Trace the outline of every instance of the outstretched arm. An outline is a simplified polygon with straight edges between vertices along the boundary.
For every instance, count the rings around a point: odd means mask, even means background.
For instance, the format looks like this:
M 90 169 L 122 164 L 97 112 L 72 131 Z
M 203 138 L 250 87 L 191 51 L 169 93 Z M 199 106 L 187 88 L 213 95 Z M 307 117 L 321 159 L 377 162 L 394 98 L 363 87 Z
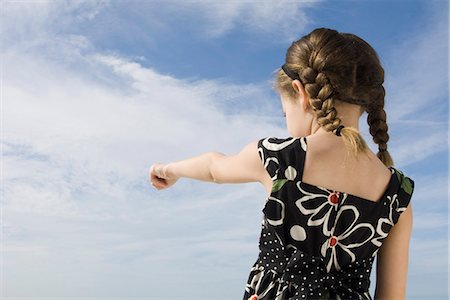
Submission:
M 217 183 L 231 183 L 260 182 L 267 181 L 268 176 L 261 162 L 257 149 L 257 141 L 253 141 L 247 145 L 237 154 L 228 156 L 218 152 L 208 152 L 201 155 L 184 160 L 165 164 L 155 164 L 151 166 L 150 171 L 152 184 L 158 189 L 163 189 L 168 187 L 175 183 L 179 178 L 183 177 Z

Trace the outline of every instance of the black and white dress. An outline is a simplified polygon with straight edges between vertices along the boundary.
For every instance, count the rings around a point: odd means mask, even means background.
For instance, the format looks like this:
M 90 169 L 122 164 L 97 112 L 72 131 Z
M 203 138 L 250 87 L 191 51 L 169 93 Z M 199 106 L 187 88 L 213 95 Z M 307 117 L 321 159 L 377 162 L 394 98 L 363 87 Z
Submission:
M 267 137 L 258 141 L 258 153 L 265 168 L 273 180 L 273 188 L 262 210 L 263 214 L 258 258 L 251 268 L 244 292 L 243 300 L 346 299 L 372 299 L 369 290 L 372 264 L 378 251 L 387 235 L 409 203 L 414 189 L 414 181 L 395 168 L 390 166 L 391 176 L 389 184 L 384 194 L 377 202 L 350 194 L 306 183 L 302 179 L 307 143 L 306 137 L 293 137 L 283 138 Z

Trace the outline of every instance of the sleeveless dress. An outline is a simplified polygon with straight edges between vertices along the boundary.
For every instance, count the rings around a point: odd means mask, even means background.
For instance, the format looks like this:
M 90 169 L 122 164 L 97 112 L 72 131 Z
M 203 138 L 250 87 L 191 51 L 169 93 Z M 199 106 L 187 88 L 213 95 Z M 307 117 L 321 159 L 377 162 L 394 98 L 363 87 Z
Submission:
M 369 293 L 370 277 L 373 261 L 384 240 L 407 207 L 414 189 L 414 181 L 393 166 L 389 168 L 392 174 L 387 188 L 378 202 L 303 182 L 302 178 L 307 146 L 307 137 L 287 138 L 266 137 L 258 141 L 258 153 L 265 168 L 273 180 L 273 188 L 262 209 L 263 215 L 258 258 L 251 268 L 245 288 L 243 300 L 361 299 L 373 299 Z

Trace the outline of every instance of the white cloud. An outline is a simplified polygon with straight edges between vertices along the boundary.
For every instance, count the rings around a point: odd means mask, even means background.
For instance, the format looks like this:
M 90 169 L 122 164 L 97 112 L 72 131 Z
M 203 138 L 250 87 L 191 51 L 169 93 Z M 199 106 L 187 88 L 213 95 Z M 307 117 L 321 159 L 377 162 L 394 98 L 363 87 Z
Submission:
M 324 0 L 300 0 L 295 2 L 288 0 L 259 2 L 250 0 L 220 2 L 211 0 L 191 1 L 174 0 L 164 1 L 159 0 L 153 1 L 118 2 L 106 0 L 80 1 L 73 2 L 69 0 L 49 1 L 6 1 L 4 6 L 2 37 L 9 42 L 20 42 L 21 47 L 35 47 L 39 45 L 44 46 L 47 39 L 51 39 L 63 32 L 73 31 L 73 27 L 82 25 L 93 20 L 106 10 L 109 14 L 110 21 L 94 25 L 104 31 L 113 28 L 125 35 L 123 28 L 115 23 L 124 24 L 121 14 L 126 11 L 134 16 L 132 20 L 127 20 L 127 30 L 133 32 L 137 36 L 145 38 L 145 43 L 151 43 L 149 36 L 177 31 L 179 24 L 179 20 L 190 20 L 185 22 L 185 26 L 192 26 L 192 32 L 200 38 L 209 39 L 219 38 L 232 32 L 237 29 L 254 34 L 272 35 L 278 37 L 270 42 L 278 42 L 291 41 L 298 38 L 298 32 L 304 32 L 306 27 L 313 22 L 306 13 L 307 9 L 319 5 Z M 21 19 L 20 25 L 14 20 Z M 29 36 L 33 36 L 33 41 L 29 40 Z M 135 24 L 133 20 L 140 23 Z
M 111 295 L 143 295 L 153 288 L 162 295 L 170 290 L 171 280 L 202 289 L 203 294 L 220 285 L 230 294 L 242 287 L 248 270 L 246 263 L 255 257 L 262 201 L 265 194 L 262 187 L 250 184 L 241 186 L 217 185 L 181 180 L 176 189 L 163 192 L 153 191 L 147 181 L 148 166 L 156 160 L 163 162 L 184 158 L 211 150 L 234 153 L 250 140 L 271 135 L 286 136 L 285 130 L 275 125 L 281 114 L 261 83 L 244 85 L 230 84 L 220 80 L 182 80 L 164 74 L 121 55 L 98 51 L 88 38 L 79 34 L 56 34 L 51 30 L 57 25 L 95 18 L 104 3 L 63 6 L 75 2 L 64 2 L 60 5 L 56 1 L 42 5 L 22 6 L 20 11 L 8 11 L 5 28 L 13 30 L 13 20 L 22 15 L 29 25 L 21 29 L 21 44 L 11 44 L 4 53 L 3 106 L 3 141 L 4 229 L 6 233 L 5 266 L 10 272 L 6 283 L 9 295 L 37 295 L 46 288 L 59 296 L 84 290 Z M 298 20 L 299 25 L 306 24 L 300 12 L 274 2 L 252 10 L 256 2 L 229 1 L 220 7 L 212 2 L 193 3 L 210 16 L 221 16 L 202 28 L 215 37 L 225 34 L 240 24 L 263 31 L 275 27 L 282 30 L 284 22 Z M 416 135 L 416 131 L 405 131 L 405 140 L 392 150 L 394 157 L 403 165 L 424 160 L 445 148 L 441 128 L 432 135 Z M 444 224 L 442 215 L 431 213 L 417 215 L 417 228 L 427 230 Z M 415 192 L 417 202 L 434 194 L 422 183 Z M 440 190 L 434 195 L 442 200 L 443 184 L 439 181 Z M 396 121 L 403 115 L 400 109 L 394 107 Z M 60 273 L 70 274 L 71 284 L 67 283 Z M 421 255 L 430 249 L 420 247 L 414 250 Z M 63 22 L 62 18 L 75 12 L 77 16 Z M 425 222 L 428 217 L 437 217 L 435 223 Z M 424 85 L 430 94 L 435 85 Z M 129 286 L 123 287 L 124 279 L 129 279 Z M 422 106 L 412 106 L 418 113 Z M 231 279 L 221 283 L 228 275 Z M 8 3 L 8 10 L 15 6 Z M 443 246 L 440 241 L 434 246 Z
M 72 27 L 88 20 L 92 20 L 101 10 L 108 6 L 110 1 L 106 0 L 83 0 L 77 1 L 63 0 L 57 1 L 44 0 L 40 1 L 2 1 L 2 7 L 1 34 L 5 46 L 12 47 L 16 44 L 20 44 L 22 50 L 39 45 L 45 46 L 46 42 L 55 38 L 60 33 L 70 32 Z
M 188 284 L 201 286 L 202 281 L 191 275 L 199 266 L 206 271 L 223 272 L 224 268 L 231 270 L 226 274 L 245 274 L 233 270 L 227 248 L 239 254 L 234 261 L 248 262 L 242 252 L 247 250 L 247 257 L 253 257 L 257 246 L 253 241 L 249 247 L 236 232 L 256 236 L 259 221 L 250 222 L 260 215 L 253 210 L 252 203 L 263 196 L 263 189 L 245 188 L 217 187 L 209 192 L 204 183 L 180 182 L 176 191 L 166 194 L 153 191 L 147 181 L 148 167 L 157 160 L 164 161 L 191 156 L 210 150 L 232 153 L 251 140 L 271 132 L 282 136 L 283 129 L 267 123 L 259 116 L 273 111 L 272 100 L 259 84 L 235 85 L 209 80 L 185 81 L 161 74 L 128 58 L 96 51 L 85 37 L 78 35 L 58 35 L 58 39 L 47 39 L 45 48 L 10 46 L 4 53 L 6 71 L 3 81 L 3 179 L 4 190 L 3 213 L 7 242 L 4 255 L 9 276 L 5 283 L 9 296 L 39 296 L 46 290 L 54 295 L 89 296 L 79 291 L 93 291 L 109 295 L 136 293 L 139 297 L 148 293 L 148 281 L 137 278 L 124 287 L 124 273 L 128 279 L 136 277 L 128 270 L 132 268 L 149 279 L 153 276 L 148 267 L 162 274 L 153 281 L 152 289 L 170 289 L 170 282 L 175 278 Z M 220 109 L 244 100 L 259 109 L 255 113 Z M 164 271 L 176 263 L 190 272 Z M 244 231 L 232 223 L 254 225 L 254 230 Z M 200 259 L 207 251 L 217 267 Z M 177 240 L 181 234 L 192 237 L 182 244 Z M 72 284 L 67 284 L 61 274 L 70 274 Z M 234 236 L 234 241 L 224 241 L 225 235 Z M 205 236 L 198 233 L 209 223 Z M 224 230 L 220 226 L 230 220 L 231 224 Z M 230 285 L 239 288 L 236 277 Z M 211 207 L 215 213 L 207 213 L 205 207 Z M 39 45 L 44 45 L 44 38 L 39 36 Z M 211 224 L 210 217 L 216 217 L 215 226 Z M 109 277 L 104 274 L 119 274 Z M 230 219 L 219 218 L 228 215 Z
M 431 126 L 430 127 L 418 129 L 413 127 L 406 129 L 402 132 L 402 136 L 393 136 L 393 140 L 396 141 L 393 152 L 394 154 L 394 162 L 401 166 L 413 164 L 424 160 L 429 157 L 432 157 L 437 154 L 445 152 L 448 148 L 448 140 L 446 132 L 443 127 Z M 422 134 L 421 138 L 413 139 L 414 134 L 418 135 Z M 431 131 L 436 128 L 435 132 Z M 409 132 L 409 135 L 404 133 Z
M 303 32 L 305 28 L 311 21 L 305 12 L 306 8 L 319 4 L 322 0 L 300 1 L 293 2 L 288 0 L 259 2 L 250 0 L 242 1 L 229 1 L 225 2 L 209 1 L 181 1 L 176 5 L 177 11 L 182 5 L 182 13 L 194 13 L 204 17 L 204 23 L 201 30 L 206 31 L 206 37 L 210 38 L 219 37 L 231 32 L 234 28 L 242 26 L 248 30 L 257 33 L 269 33 L 275 36 L 280 36 L 282 40 L 292 40 L 298 37 L 298 32 Z
M 4 79 L 4 140 L 7 145 L 5 167 L 13 170 L 16 177 L 5 179 L 13 180 L 26 178 L 31 174 L 43 174 L 53 178 L 44 182 L 65 182 L 73 188 L 81 186 L 109 195 L 122 196 L 119 186 L 140 181 L 143 172 L 138 169 L 149 167 L 150 159 L 168 160 L 176 156 L 182 156 L 176 147 L 181 144 L 186 145 L 184 154 L 200 154 L 208 149 L 218 149 L 226 153 L 238 151 L 237 145 L 242 145 L 266 133 L 265 129 L 281 132 L 281 130 L 263 122 L 255 115 L 228 115 L 217 108 L 209 96 L 218 88 L 225 99 L 213 99 L 226 104 L 228 86 L 213 82 L 187 83 L 167 76 L 161 75 L 136 63 L 105 56 L 94 56 L 97 61 L 101 61 L 124 79 L 130 80 L 127 93 L 102 86 L 96 82 L 36 57 L 25 57 L 17 53 L 8 53 L 8 72 Z M 45 160 L 36 162 L 35 171 L 31 163 L 29 169 L 17 169 L 20 158 L 15 156 L 20 149 L 27 149 L 19 156 L 42 156 Z M 269 97 L 253 86 L 238 86 L 243 95 L 250 97 L 246 101 L 259 97 L 261 104 L 269 101 Z M 232 94 L 235 87 L 230 87 Z M 61 171 L 52 172 L 54 168 Z

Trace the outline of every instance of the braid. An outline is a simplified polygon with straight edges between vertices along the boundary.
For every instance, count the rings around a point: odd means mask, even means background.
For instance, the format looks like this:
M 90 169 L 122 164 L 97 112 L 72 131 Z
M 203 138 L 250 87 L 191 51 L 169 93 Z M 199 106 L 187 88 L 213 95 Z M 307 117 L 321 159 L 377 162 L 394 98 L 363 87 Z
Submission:
M 384 103 L 385 91 L 384 87 L 380 85 L 377 99 L 373 102 L 376 104 L 369 107 L 367 121 L 369 128 L 370 133 L 373 137 L 373 141 L 378 145 L 379 150 L 376 156 L 387 166 L 393 166 L 393 161 L 391 156 L 387 149 L 387 143 L 389 139 L 388 128 L 386 121 L 386 113 L 384 109 Z
M 305 84 L 305 89 L 309 96 L 311 105 L 316 114 L 318 124 L 324 127 L 328 131 L 333 131 L 341 124 L 341 120 L 337 116 L 337 112 L 334 106 L 334 97 L 333 99 L 334 89 L 330 82 L 325 74 L 321 72 L 319 73 L 312 68 L 310 66 L 304 70 L 300 76 L 304 78 L 306 82 L 310 82 L 309 84 Z
M 324 72 L 316 72 L 313 68 L 309 67 L 302 71 L 299 77 L 305 81 L 305 89 L 310 98 L 310 103 L 316 115 L 318 124 L 328 131 L 337 131 L 338 127 L 340 132 L 336 132 L 337 135 L 344 137 L 344 141 L 349 149 L 353 149 L 354 155 L 361 151 L 369 154 L 365 150 L 369 148 L 362 137 L 356 129 L 351 127 L 345 127 L 339 128 L 342 125 L 341 120 L 337 115 L 337 111 L 334 105 L 336 99 L 339 100 L 335 95 L 335 90 Z

